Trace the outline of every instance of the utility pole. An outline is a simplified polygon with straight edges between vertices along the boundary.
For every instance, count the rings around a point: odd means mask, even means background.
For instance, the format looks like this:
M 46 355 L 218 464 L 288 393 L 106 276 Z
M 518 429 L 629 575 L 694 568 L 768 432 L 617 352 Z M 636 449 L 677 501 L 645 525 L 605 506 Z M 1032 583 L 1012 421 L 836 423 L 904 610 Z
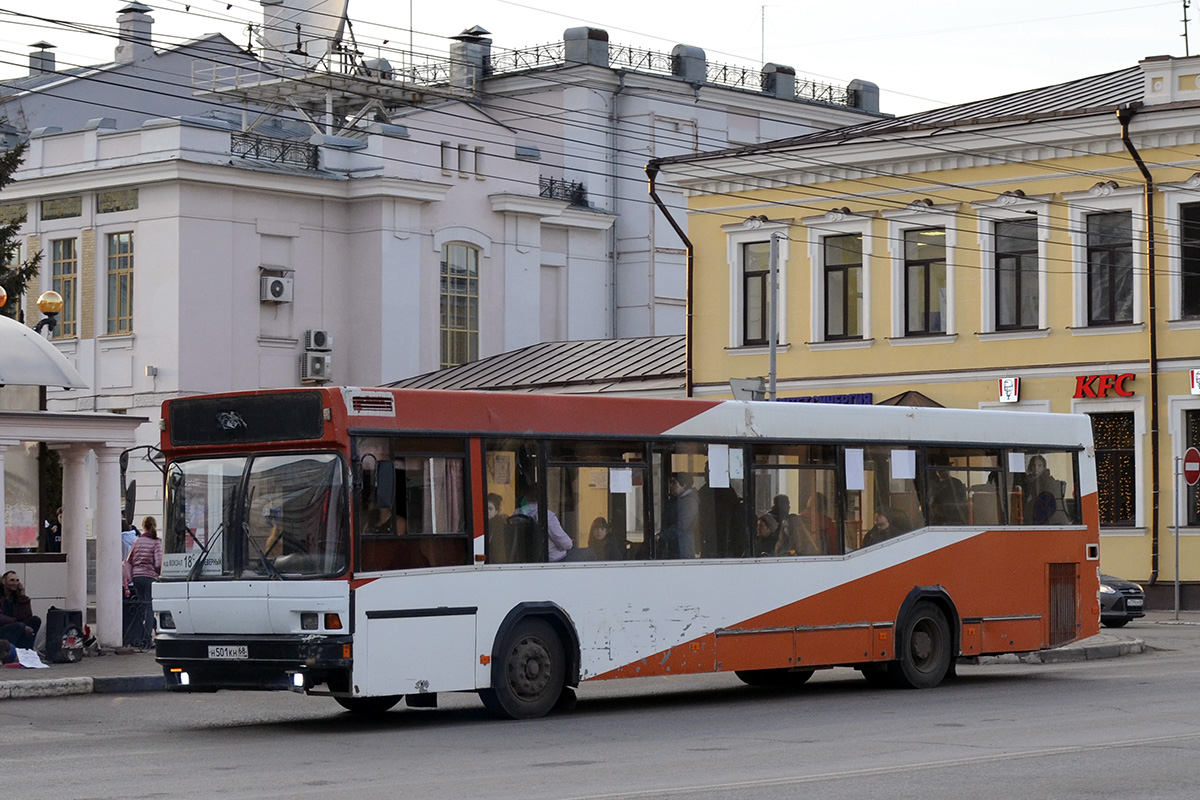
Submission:
M 1188 29 L 1188 24 L 1189 20 L 1187 14 L 1190 7 L 1190 0 L 1182 0 L 1183 12 L 1183 19 L 1181 20 L 1183 24 L 1183 32 L 1182 37 L 1184 38 L 1185 46 L 1185 57 L 1190 56 Z

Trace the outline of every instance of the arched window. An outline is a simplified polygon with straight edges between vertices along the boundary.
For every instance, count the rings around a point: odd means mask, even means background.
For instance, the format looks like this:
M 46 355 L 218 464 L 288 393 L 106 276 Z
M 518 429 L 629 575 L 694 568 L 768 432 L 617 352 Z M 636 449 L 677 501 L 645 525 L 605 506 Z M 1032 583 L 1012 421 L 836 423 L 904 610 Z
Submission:
M 441 332 L 441 368 L 452 367 L 471 362 L 478 359 L 478 312 L 479 308 L 478 273 L 480 251 L 476 248 L 462 243 L 446 243 L 442 249 L 440 277 Z

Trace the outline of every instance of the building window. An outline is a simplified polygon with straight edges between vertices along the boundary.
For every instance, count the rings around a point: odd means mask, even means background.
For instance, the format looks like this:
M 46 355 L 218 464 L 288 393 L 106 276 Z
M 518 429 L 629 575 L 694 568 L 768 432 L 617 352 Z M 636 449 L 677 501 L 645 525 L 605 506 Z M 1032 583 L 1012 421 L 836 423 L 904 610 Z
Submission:
M 996 222 L 995 229 L 996 330 L 1036 329 L 1039 325 L 1038 225 L 1036 219 Z
M 948 309 L 946 255 L 946 234 L 943 228 L 905 230 L 904 238 L 905 335 L 941 334 L 946 332 L 946 321 Z
M 1181 232 L 1181 256 L 1180 260 L 1181 278 L 1181 300 L 1180 317 L 1184 319 L 1200 319 L 1200 203 L 1180 206 Z
M 863 257 L 863 241 L 861 235 L 828 236 L 824 240 L 825 340 L 861 338 L 863 334 L 863 290 L 862 279 Z
M 1137 486 L 1135 467 L 1135 421 L 1133 412 L 1091 413 L 1094 439 L 1097 475 L 1100 525 L 1106 527 L 1131 527 L 1135 525 L 1136 516 Z
M 760 345 L 768 343 L 769 308 L 770 242 L 750 242 L 742 245 L 742 295 L 743 299 L 742 320 L 742 345 Z
M 124 334 L 131 333 L 133 329 L 133 307 L 134 247 L 132 231 L 107 235 L 107 334 Z
M 75 238 L 54 240 L 51 247 L 52 289 L 62 295 L 63 307 L 54 334 L 54 338 L 74 338 L 78 336 L 78 325 L 76 307 L 76 302 L 78 279 L 78 256 Z
M 448 368 L 475 361 L 478 357 L 479 303 L 478 281 L 479 249 L 460 243 L 450 243 L 443 247 L 441 266 L 441 368 Z
M 1133 323 L 1133 277 L 1132 220 L 1130 211 L 1090 214 L 1086 220 L 1087 256 L 1088 325 L 1093 326 Z

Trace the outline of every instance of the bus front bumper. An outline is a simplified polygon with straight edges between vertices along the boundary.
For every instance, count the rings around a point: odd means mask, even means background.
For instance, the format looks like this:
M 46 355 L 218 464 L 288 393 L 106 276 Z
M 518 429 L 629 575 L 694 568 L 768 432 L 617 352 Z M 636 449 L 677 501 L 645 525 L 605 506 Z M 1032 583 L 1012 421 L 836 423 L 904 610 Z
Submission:
M 319 684 L 326 684 L 331 691 L 343 691 L 348 687 L 352 665 L 350 635 L 301 635 L 219 636 L 169 634 L 160 631 L 156 638 L 156 660 L 163 668 L 168 690 L 187 692 L 212 692 L 220 689 L 305 691 Z

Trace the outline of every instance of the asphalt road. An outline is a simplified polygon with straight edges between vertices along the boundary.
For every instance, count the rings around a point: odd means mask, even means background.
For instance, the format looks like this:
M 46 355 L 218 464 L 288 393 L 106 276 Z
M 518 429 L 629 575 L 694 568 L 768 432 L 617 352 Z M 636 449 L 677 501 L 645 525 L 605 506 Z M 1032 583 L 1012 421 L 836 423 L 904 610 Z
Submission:
M 1199 790 L 1195 774 L 1200 760 L 1200 627 L 1141 622 L 1125 630 L 1147 641 L 1147 653 L 1102 661 L 1060 664 L 1013 664 L 960 667 L 958 679 L 932 691 L 873 690 L 851 670 L 821 672 L 802 690 L 781 694 L 742 686 L 732 675 L 635 680 L 584 686 L 576 711 L 527 722 L 494 722 L 473 695 L 444 696 L 439 710 L 398 709 L 372 721 L 351 716 L 327 699 L 286 694 L 96 695 L 5 702 L 0 730 L 0 783 L 11 798 L 330 798 L 657 798 L 953 798 L 995 796 L 1007 798 L 1194 798 Z

